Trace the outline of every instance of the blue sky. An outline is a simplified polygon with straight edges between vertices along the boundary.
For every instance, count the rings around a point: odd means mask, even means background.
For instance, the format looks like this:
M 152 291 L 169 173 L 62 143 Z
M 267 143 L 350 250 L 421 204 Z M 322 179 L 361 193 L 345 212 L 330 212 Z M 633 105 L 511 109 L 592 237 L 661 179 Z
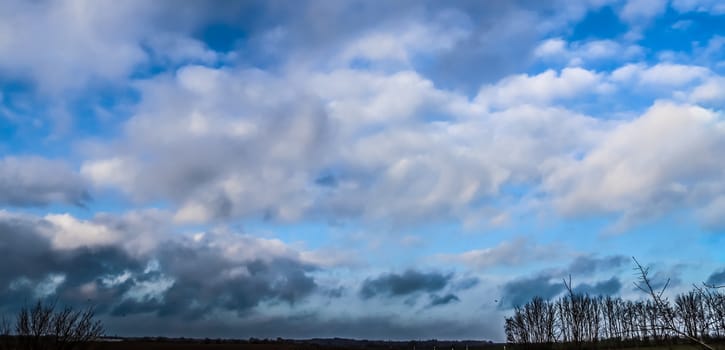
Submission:
M 13 313 L 26 298 L 55 297 L 68 304 L 95 303 L 109 331 L 116 334 L 215 337 L 345 337 L 387 339 L 503 339 L 503 319 L 517 303 L 537 295 L 552 297 L 562 292 L 561 278 L 570 276 L 580 290 L 641 299 L 632 286 L 631 256 L 653 267 L 658 278 L 672 278 L 672 294 L 700 281 L 719 279 L 725 266 L 725 120 L 725 5 L 711 0 L 463 1 L 446 2 L 282 1 L 156 1 L 5 1 L 0 1 L 0 249 L 0 312 Z

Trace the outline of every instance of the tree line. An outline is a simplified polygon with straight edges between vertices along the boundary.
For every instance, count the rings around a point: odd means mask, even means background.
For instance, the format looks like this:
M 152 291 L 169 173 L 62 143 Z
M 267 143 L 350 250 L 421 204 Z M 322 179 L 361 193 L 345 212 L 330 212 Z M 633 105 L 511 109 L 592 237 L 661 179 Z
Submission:
M 669 282 L 658 290 L 654 289 L 648 275 L 648 270 L 635 261 L 641 280 L 636 285 L 649 295 L 647 299 L 634 301 L 610 296 L 592 296 L 588 294 L 575 292 L 571 287 L 571 280 L 564 281 L 568 294 L 553 300 L 545 300 L 540 297 L 535 297 L 525 304 L 514 308 L 513 315 L 505 319 L 505 332 L 508 344 L 530 346 L 531 345 L 544 346 L 560 343 L 573 344 L 576 348 L 591 347 L 626 347 L 645 343 L 658 344 L 687 340 L 712 350 L 708 343 L 713 340 L 725 338 L 725 294 L 713 286 L 695 287 L 691 291 L 676 295 L 673 302 L 663 296 Z
M 88 307 L 84 309 L 75 309 L 69 306 L 58 308 L 55 301 L 49 302 L 38 301 L 35 305 L 21 307 L 14 320 L 3 317 L 0 321 L 0 350 L 20 349 L 35 350 L 69 350 L 85 348 L 89 344 L 103 336 L 104 330 L 102 323 L 95 318 L 95 312 L 93 307 Z

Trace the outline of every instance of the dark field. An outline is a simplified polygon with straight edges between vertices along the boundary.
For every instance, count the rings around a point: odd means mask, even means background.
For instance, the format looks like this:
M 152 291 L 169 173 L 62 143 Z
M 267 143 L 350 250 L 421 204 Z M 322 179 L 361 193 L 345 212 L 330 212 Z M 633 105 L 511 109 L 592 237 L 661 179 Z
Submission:
M 186 350 L 229 350 L 233 349 L 254 350 L 290 350 L 294 349 L 307 350 L 322 350 L 327 349 L 331 350 L 354 349 L 411 349 L 421 350 L 426 349 L 447 350 L 451 349 L 462 350 L 547 350 L 564 350 L 575 349 L 575 347 L 562 344 L 557 344 L 552 347 L 542 346 L 519 347 L 502 344 L 489 344 L 482 342 L 454 342 L 440 341 L 392 342 L 324 339 L 324 340 L 295 340 L 252 343 L 244 341 L 223 341 L 219 343 L 215 340 L 206 341 L 202 340 L 189 341 L 175 340 L 161 341 L 139 340 L 131 340 L 116 342 L 100 342 L 92 344 L 91 349 L 104 350 L 146 349 L 153 350 L 169 350 L 173 349 Z M 678 344 L 665 346 L 642 346 L 619 348 L 611 348 L 619 350 L 700 350 L 699 346 L 687 344 Z M 718 350 L 725 350 L 725 343 L 712 344 Z M 594 349 L 601 350 L 610 348 L 604 347 L 585 347 L 583 349 Z
M 297 349 L 304 350 L 327 349 L 331 350 L 344 349 L 429 349 L 446 350 L 450 349 L 471 350 L 504 350 L 504 345 L 478 341 L 462 341 L 458 342 L 446 341 L 374 341 L 339 339 L 291 340 L 261 342 L 202 340 L 173 340 L 157 341 L 136 339 L 112 342 L 97 342 L 91 345 L 91 349 L 104 350 L 145 349 L 154 350 L 169 350 L 173 349 L 188 350 L 207 349 L 211 350 L 234 349 L 257 350 L 288 350 Z

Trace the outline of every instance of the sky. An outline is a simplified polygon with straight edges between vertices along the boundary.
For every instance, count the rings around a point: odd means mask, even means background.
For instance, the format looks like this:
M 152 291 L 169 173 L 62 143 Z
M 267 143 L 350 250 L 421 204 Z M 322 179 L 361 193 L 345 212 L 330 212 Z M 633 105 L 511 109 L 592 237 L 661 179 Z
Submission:
M 633 256 L 652 269 L 655 281 L 671 279 L 670 294 L 689 289 L 694 282 L 725 283 L 725 5 L 717 0 L 276 1 L 0 0 L 0 314 L 11 315 L 30 300 L 50 298 L 74 306 L 94 305 L 110 335 L 257 338 L 480 339 L 503 341 L 503 318 L 534 296 L 552 298 L 564 293 L 563 279 L 570 277 L 576 291 L 635 299 L 645 297 L 634 288 Z

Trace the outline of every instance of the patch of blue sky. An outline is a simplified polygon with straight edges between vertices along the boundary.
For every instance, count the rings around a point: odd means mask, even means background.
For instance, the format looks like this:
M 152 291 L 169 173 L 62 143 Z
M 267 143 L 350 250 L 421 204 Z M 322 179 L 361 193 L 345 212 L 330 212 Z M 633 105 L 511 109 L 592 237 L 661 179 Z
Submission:
M 158 210 L 172 212 L 175 210 L 175 206 L 167 200 L 156 200 L 148 202 L 139 203 L 129 198 L 120 192 L 115 190 L 100 190 L 96 189 L 93 196 L 87 205 L 90 208 L 94 211 L 107 213 L 120 214 L 126 213 L 130 208 L 133 210 Z
M 519 200 L 525 197 L 532 195 L 536 189 L 535 186 L 528 183 L 520 182 L 505 182 L 498 190 L 500 195 L 496 198 L 503 198 L 507 199 L 512 198 L 516 200 Z M 494 199 L 487 198 L 475 204 L 482 205 L 487 205 L 491 204 L 492 199 L 494 202 L 498 199 Z
M 264 68 L 263 59 L 254 59 L 257 50 L 252 50 L 247 46 L 248 35 L 245 29 L 237 26 L 222 22 L 216 22 L 203 27 L 192 37 L 203 43 L 209 50 L 218 56 L 212 60 L 208 57 L 166 57 L 163 52 L 159 52 L 152 46 L 147 43 L 140 43 L 141 47 L 145 51 L 149 58 L 144 64 L 138 65 L 130 75 L 130 79 L 148 79 L 163 73 L 173 72 L 182 67 L 189 65 L 201 65 L 214 68 L 220 68 L 230 63 L 247 64 L 260 68 Z M 235 52 L 238 62 L 233 59 L 231 63 L 225 54 Z
M 35 86 L 28 82 L 20 80 L 3 80 L 0 76 L 0 105 L 4 108 L 0 111 L 4 119 L 16 121 L 27 121 L 29 115 L 33 116 L 37 114 L 38 106 L 43 104 L 42 99 L 35 94 Z
M 367 71 L 373 69 L 374 67 L 374 62 L 366 58 L 360 57 L 356 57 L 349 61 L 349 68 L 355 70 Z
M 713 243 L 722 242 L 722 238 L 714 238 L 713 234 L 702 228 L 693 214 L 691 209 L 681 209 L 636 227 L 619 236 L 612 237 L 617 244 L 611 251 L 617 251 L 627 255 L 635 256 L 642 261 L 649 263 L 664 263 L 672 266 L 683 265 L 692 267 L 699 266 L 699 268 L 691 269 L 681 277 L 684 285 L 697 284 L 703 281 L 717 268 L 721 268 L 724 261 L 722 249 L 715 249 L 723 245 L 709 245 Z
M 607 74 L 629 63 L 638 63 L 642 61 L 641 55 L 636 55 L 625 57 L 622 52 L 613 52 L 607 57 L 596 57 L 592 58 L 571 56 L 573 57 L 566 57 L 535 60 L 528 68 L 525 73 L 531 76 L 539 74 L 549 70 L 554 70 L 558 72 L 567 67 L 578 67 L 596 73 Z M 578 42 L 568 42 L 569 50 L 575 50 L 592 43 L 592 41 L 582 41 Z
M 577 217 L 569 217 L 558 212 L 553 207 L 546 216 L 542 216 L 536 225 L 538 230 L 537 235 L 550 242 L 563 242 L 578 251 L 609 251 L 598 245 L 617 216 L 608 214 L 600 214 L 580 215 Z
M 528 220 L 521 220 L 513 221 L 503 225 L 497 226 L 488 225 L 485 215 L 481 215 L 481 223 L 468 226 L 460 220 L 450 220 L 431 225 L 422 225 L 418 227 L 407 230 L 409 235 L 413 235 L 420 236 L 425 243 L 420 245 L 425 248 L 423 253 L 428 255 L 436 253 L 452 254 L 457 253 L 461 253 L 475 249 L 483 249 L 494 246 L 505 240 L 511 239 L 525 234 L 526 228 L 532 223 Z
M 22 152 L 24 148 L 21 144 L 27 142 L 27 138 L 21 136 L 20 125 L 15 121 L 11 120 L 0 112 L 0 155 L 7 155 Z
M 34 94 L 32 86 L 21 82 L 6 82 L 1 87 L 2 99 L 0 103 L 0 148 L 0 154 L 23 154 L 50 153 L 59 154 L 57 144 L 53 147 L 48 147 L 51 142 L 47 139 L 53 133 L 52 116 L 52 110 L 50 104 Z
M 422 111 L 416 114 L 416 118 L 427 123 L 436 124 L 447 124 L 456 121 L 456 116 L 446 113 L 440 111 L 432 110 L 427 111 Z
M 707 235 L 704 235 L 701 241 L 708 247 L 725 247 L 725 230 L 719 230 L 719 232 L 713 232 Z M 725 249 L 712 249 L 712 253 L 715 258 L 717 263 L 725 265 Z
M 256 236 L 267 236 L 271 238 L 279 239 L 286 243 L 303 242 L 306 249 L 314 249 L 325 248 L 330 244 L 332 232 L 337 229 L 328 223 L 309 220 L 300 221 L 292 223 L 269 222 L 264 220 L 249 219 L 247 220 L 237 221 L 233 226 L 238 227 L 242 233 L 252 234 Z
M 201 28 L 194 34 L 195 38 L 201 41 L 210 49 L 221 55 L 232 54 L 232 56 L 219 60 L 213 64 L 205 64 L 208 66 L 219 67 L 229 64 L 239 67 L 251 67 L 272 72 L 277 70 L 287 63 L 290 48 L 283 43 L 269 39 L 275 35 L 271 32 L 263 33 L 256 32 L 252 27 L 264 17 L 261 9 L 253 6 L 245 11 L 234 22 L 226 21 L 211 23 Z
M 212 23 L 200 29 L 196 36 L 196 37 L 204 42 L 211 49 L 218 52 L 229 52 L 238 49 L 248 37 L 248 32 L 243 28 L 237 25 L 232 25 L 228 23 L 220 22 Z M 253 15 L 251 14 L 247 13 L 247 15 Z M 239 23 L 245 23 L 240 21 Z
M 672 263 L 699 261 L 712 261 L 713 255 L 712 249 L 697 243 L 709 234 L 702 229 L 693 216 L 690 209 L 681 209 L 638 222 L 634 222 L 625 232 L 609 231 L 603 233 L 600 240 L 593 242 L 606 251 L 615 251 L 625 255 L 630 255 L 647 260 L 668 261 Z
M 73 153 L 74 141 L 86 137 L 102 138 L 116 135 L 119 128 L 118 124 L 130 115 L 130 110 L 140 99 L 140 95 L 133 89 L 122 86 L 100 85 L 87 88 L 77 95 L 71 94 L 57 98 L 45 97 L 38 94 L 34 86 L 21 82 L 5 82 L 0 91 L 3 97 L 0 104 L 0 154 L 30 154 L 48 157 L 68 157 Z
M 633 86 L 620 86 L 617 90 L 611 93 L 598 93 L 584 94 L 576 99 L 561 103 L 561 105 L 569 110 L 584 114 L 598 119 L 609 120 L 614 120 L 631 119 L 643 113 L 652 106 L 653 102 L 662 95 L 644 88 Z
M 630 28 L 626 23 L 622 22 L 615 10 L 610 6 L 604 6 L 597 10 L 590 12 L 568 32 L 565 36 L 568 41 L 581 41 L 593 39 L 613 39 L 621 36 L 627 33 Z
M 122 129 L 122 123 L 126 121 L 133 113 L 135 106 L 141 99 L 140 93 L 136 90 L 128 86 L 116 87 L 109 86 L 105 88 L 100 88 L 71 101 L 68 105 L 69 113 L 73 114 L 76 123 L 74 130 L 76 137 L 110 138 L 118 136 Z
M 442 264 L 438 258 L 439 254 L 458 252 L 470 249 L 478 243 L 469 240 L 469 235 L 464 236 L 460 222 L 455 221 L 438 222 L 412 227 L 399 226 L 395 227 L 384 227 L 366 228 L 368 237 L 373 237 L 376 242 L 374 246 L 367 249 L 366 261 L 375 266 L 390 266 L 399 271 L 416 266 L 420 268 L 431 269 L 441 268 Z
M 151 79 L 159 75 L 166 73 L 172 73 L 183 67 L 191 65 L 199 65 L 214 68 L 218 68 L 222 67 L 227 63 L 222 59 L 218 58 L 213 60 L 199 58 L 171 59 L 160 57 L 156 57 L 155 59 L 151 59 L 143 64 L 137 65 L 129 77 L 132 80 L 138 80 Z M 154 54 L 150 48 L 145 48 L 149 57 L 154 57 Z
M 417 72 L 425 72 L 435 68 L 435 67 L 439 62 L 438 55 L 432 54 L 421 53 L 413 56 L 410 62 Z
M 714 16 L 700 12 L 680 13 L 670 9 L 664 15 L 657 18 L 644 32 L 639 44 L 648 48 L 648 62 L 653 63 L 659 62 L 662 58 L 660 54 L 664 51 L 670 51 L 685 54 L 685 63 L 690 62 L 697 50 L 705 47 L 714 36 L 725 36 L 725 16 Z M 719 57 L 723 57 L 721 52 Z
M 150 79 L 161 74 L 169 72 L 174 72 L 175 70 L 184 65 L 170 65 L 167 63 L 162 64 L 157 62 L 157 63 L 148 62 L 137 66 L 135 68 L 129 77 L 132 80 L 137 80 Z

